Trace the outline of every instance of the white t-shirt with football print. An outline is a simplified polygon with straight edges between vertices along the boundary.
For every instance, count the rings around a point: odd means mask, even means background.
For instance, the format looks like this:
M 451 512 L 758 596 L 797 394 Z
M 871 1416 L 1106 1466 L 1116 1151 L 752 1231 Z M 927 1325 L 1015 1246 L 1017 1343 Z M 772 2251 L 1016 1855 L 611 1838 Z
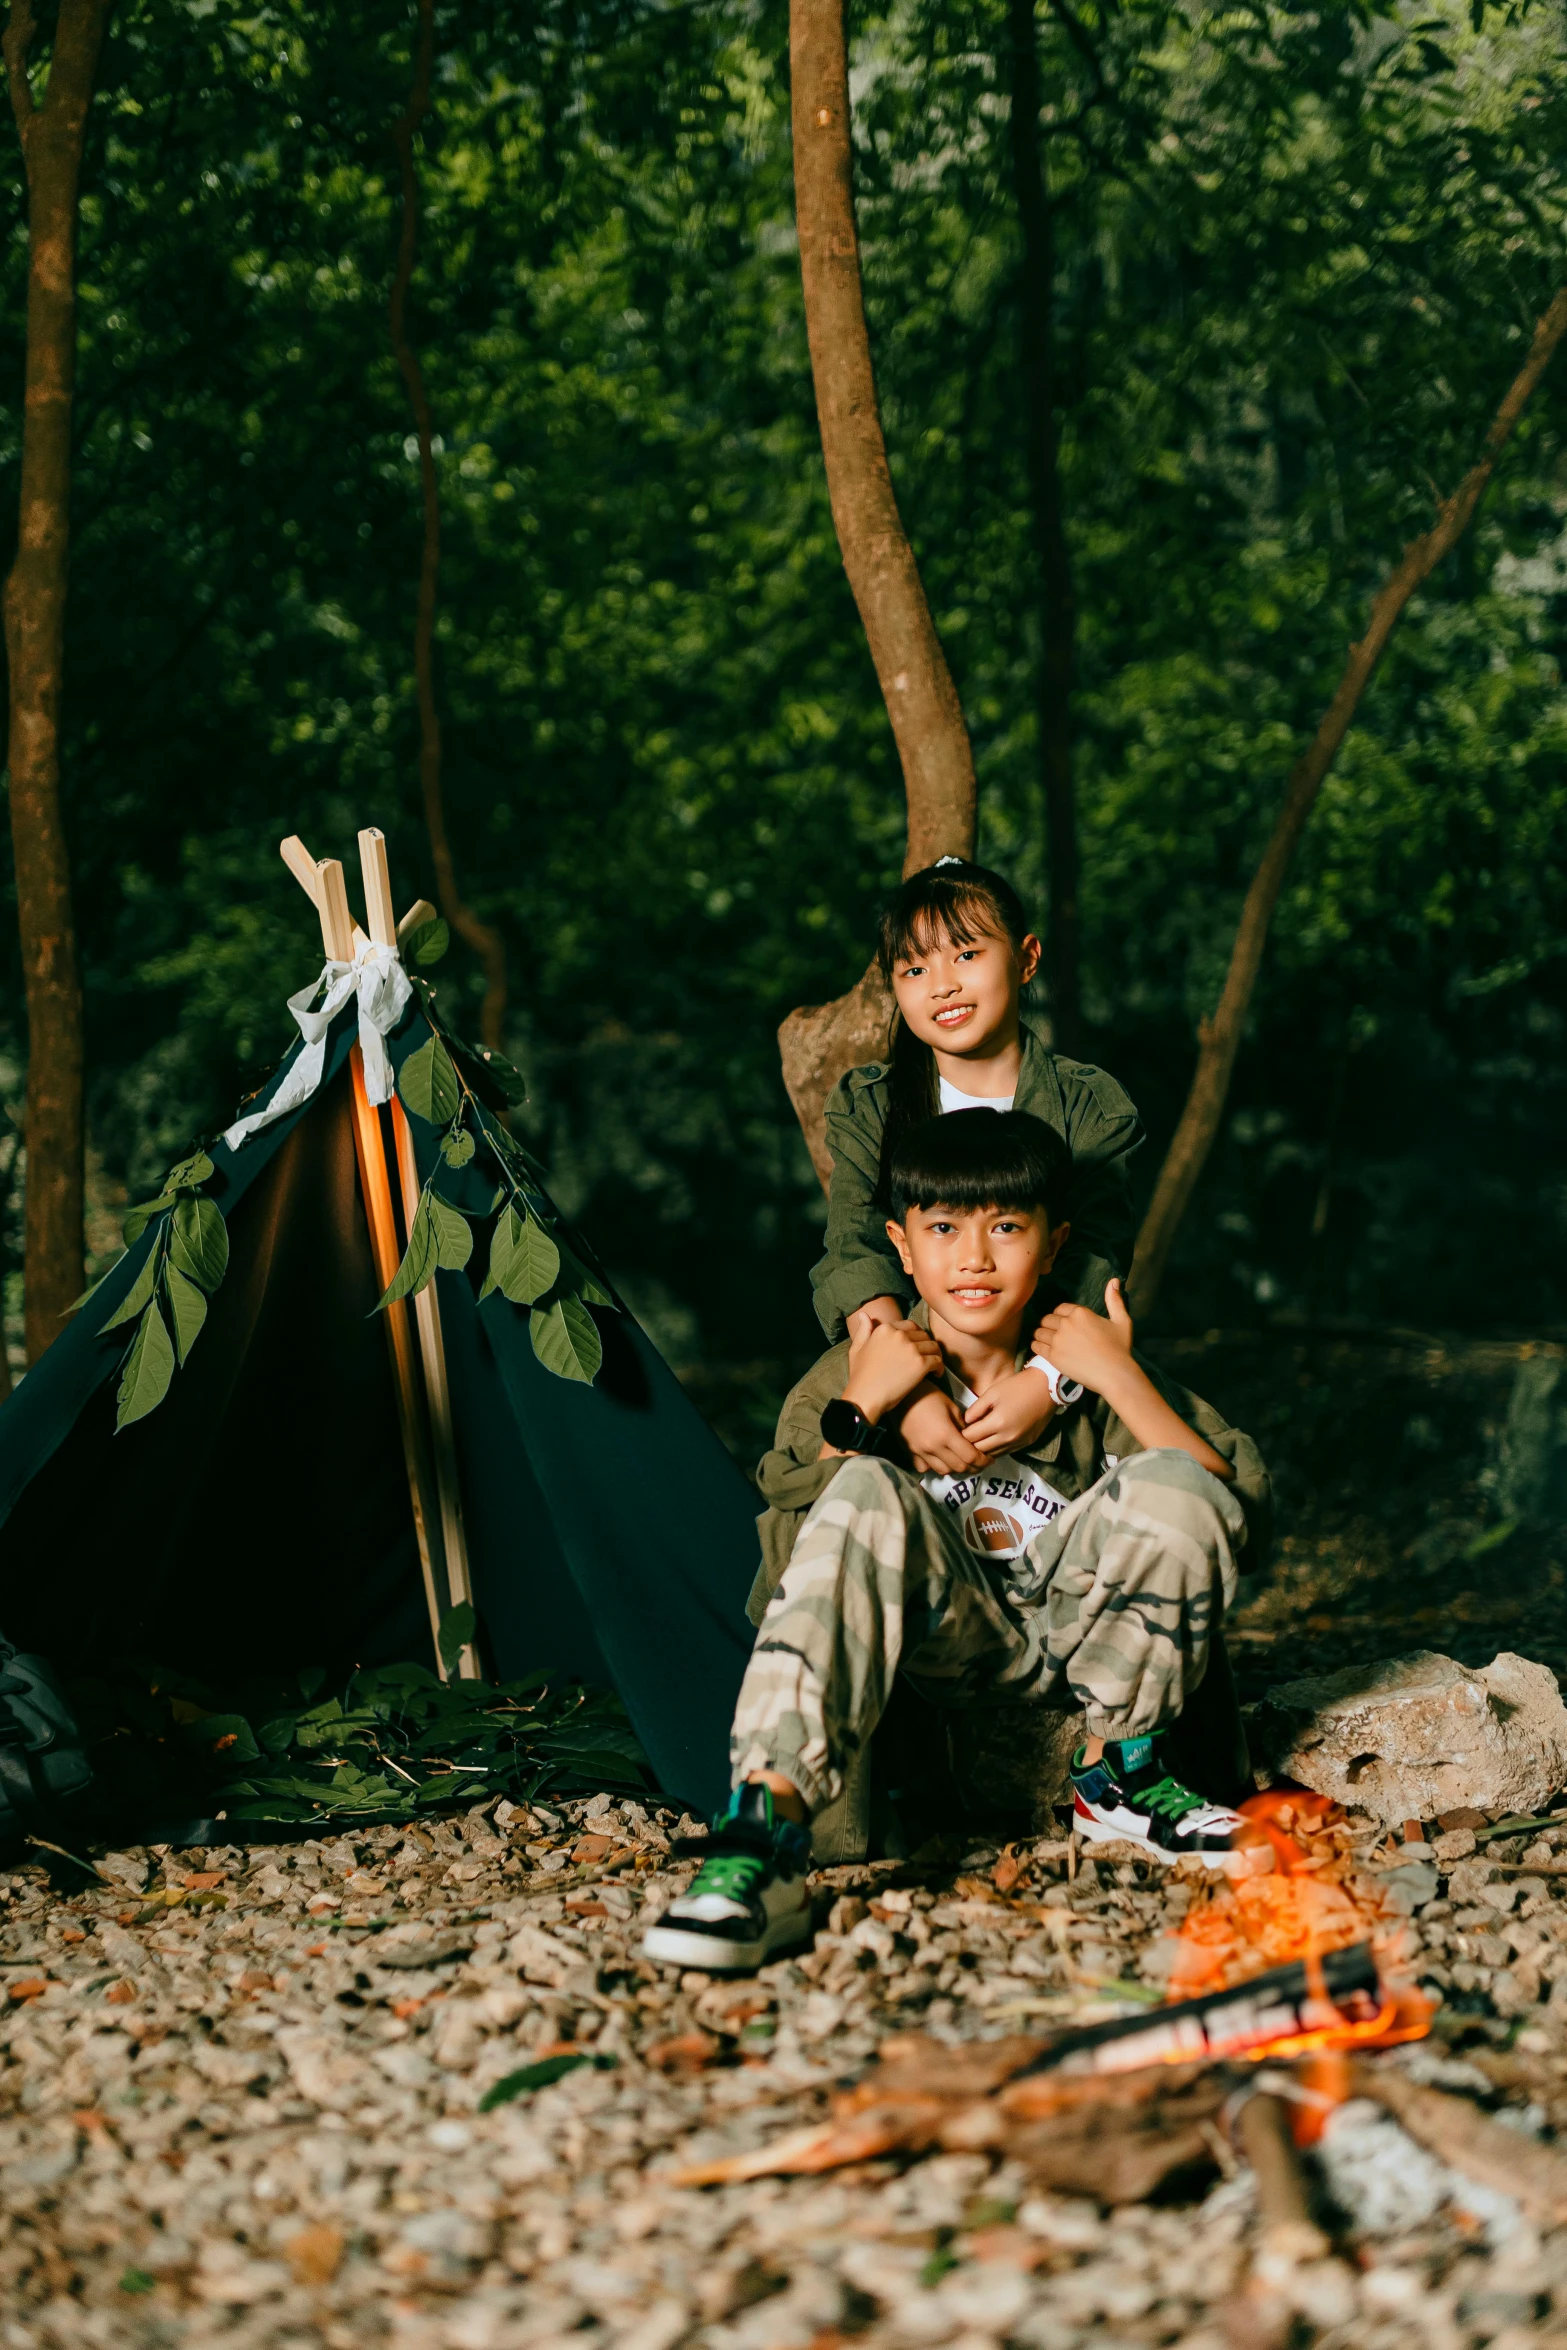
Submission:
M 922 1487 L 943 1510 L 954 1515 L 968 1549 L 999 1561 L 1018 1558 L 1034 1535 L 1057 1518 L 1069 1504 L 1033 1467 L 1011 1455 L 1001 1455 L 974 1472 L 952 1475 L 931 1471 L 921 1476 Z M 972 1391 L 950 1370 L 945 1384 L 964 1412 L 977 1400 Z

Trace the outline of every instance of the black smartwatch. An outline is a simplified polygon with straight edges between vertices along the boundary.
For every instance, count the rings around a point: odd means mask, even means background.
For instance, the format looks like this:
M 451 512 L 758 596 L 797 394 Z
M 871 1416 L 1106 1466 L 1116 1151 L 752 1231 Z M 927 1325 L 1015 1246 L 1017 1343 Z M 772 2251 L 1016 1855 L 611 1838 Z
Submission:
M 843 1453 L 884 1457 L 894 1450 L 896 1439 L 893 1431 L 870 1422 L 858 1406 L 842 1396 L 829 1401 L 821 1411 L 819 1425 L 823 1440 Z

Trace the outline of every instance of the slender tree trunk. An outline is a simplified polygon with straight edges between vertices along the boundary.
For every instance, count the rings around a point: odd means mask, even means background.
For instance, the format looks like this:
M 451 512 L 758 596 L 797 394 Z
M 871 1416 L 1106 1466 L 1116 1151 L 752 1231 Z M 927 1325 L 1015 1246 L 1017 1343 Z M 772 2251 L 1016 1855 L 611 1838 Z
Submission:
M 419 29 L 413 83 L 407 107 L 391 130 L 400 165 L 402 202 L 399 250 L 389 304 L 391 341 L 408 393 L 417 436 L 422 492 L 424 527 L 414 644 L 416 685 L 420 726 L 420 782 L 439 905 L 449 925 L 478 956 L 486 981 L 479 1026 L 484 1043 L 495 1051 L 503 1046 L 507 989 L 507 960 L 503 936 L 466 902 L 459 887 L 446 824 L 442 776 L 442 740 L 434 686 L 434 633 L 440 556 L 440 500 L 433 450 L 431 415 L 419 359 L 406 329 L 407 299 L 415 261 L 418 227 L 418 185 L 413 142 L 429 104 L 434 48 L 433 0 L 417 0 Z
M 1174 1237 L 1220 1124 L 1268 929 L 1288 867 L 1316 799 L 1383 651 L 1410 597 L 1465 532 L 1519 418 L 1567 330 L 1567 289 L 1561 290 L 1537 323 L 1530 352 L 1498 408 L 1477 461 L 1454 493 L 1440 505 L 1433 528 L 1408 545 L 1373 601 L 1366 634 L 1351 648 L 1335 695 L 1310 745 L 1292 770 L 1277 820 L 1244 902 L 1224 989 L 1214 1016 L 1200 1024 L 1197 1064 L 1185 1107 L 1155 1185 L 1139 1236 L 1130 1284 L 1132 1310 L 1145 1313 L 1157 1293 Z
M 900 757 L 909 814 L 905 872 L 918 870 L 943 853 L 973 854 L 977 790 L 968 732 L 895 498 L 887 460 L 865 316 L 852 182 L 852 145 L 843 0 L 790 0 L 793 158 L 805 317 L 830 502 L 844 565 L 864 627 Z M 873 966 L 848 993 L 831 1004 L 793 1011 L 778 1031 L 785 1082 L 824 1186 L 831 1172 L 821 1124 L 826 1095 L 846 1069 L 884 1050 L 892 1005 Z
M 32 0 L 18 0 L 7 20 L 2 46 L 28 187 L 29 251 L 25 385 L 16 557 L 4 590 L 3 617 L 9 676 L 9 796 L 28 1027 L 25 1225 L 25 1345 L 29 1363 L 52 1341 L 83 1286 L 84 1234 L 83 1016 L 70 872 L 61 808 L 59 738 L 68 565 L 72 411 L 76 346 L 75 279 L 79 181 L 87 118 L 110 0 L 60 0 L 45 100 L 34 102 L 27 60 L 37 29 Z
M 1046 825 L 1048 914 L 1046 960 L 1055 1044 L 1070 1053 L 1077 1049 L 1080 1030 L 1079 858 L 1072 758 L 1071 697 L 1074 668 L 1076 608 L 1060 474 L 1054 305 L 1054 219 L 1039 134 L 1041 93 L 1033 0 L 1010 0 L 1012 84 L 1010 122 L 1014 182 L 1024 252 L 1020 283 L 1020 331 L 1025 435 L 1039 588 L 1042 649 L 1037 679 L 1038 730 Z

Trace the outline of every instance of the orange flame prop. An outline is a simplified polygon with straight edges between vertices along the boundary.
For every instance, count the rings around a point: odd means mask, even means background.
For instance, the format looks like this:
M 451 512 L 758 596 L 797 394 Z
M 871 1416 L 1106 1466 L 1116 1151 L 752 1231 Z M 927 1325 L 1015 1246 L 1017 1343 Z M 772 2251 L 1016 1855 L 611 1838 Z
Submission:
M 1169 1989 L 1172 1999 L 1200 1996 L 1289 1961 L 1304 1961 L 1314 2000 L 1335 2019 L 1245 2051 L 1253 2061 L 1317 2058 L 1308 2114 L 1346 2094 L 1347 2068 L 1326 2063 L 1329 2052 L 1383 2046 L 1424 2036 L 1430 2028 L 1431 2004 L 1411 1987 L 1385 1985 L 1375 2014 L 1354 2018 L 1334 2009 L 1321 1973 L 1322 1955 L 1370 1938 L 1385 1969 L 1398 1965 L 1403 1920 L 1359 1882 L 1344 1812 L 1326 1798 L 1304 1789 L 1282 1789 L 1249 1798 L 1238 1807 L 1249 1824 L 1240 1844 L 1244 1874 L 1223 1881 L 1192 1909 L 1179 1932 L 1180 1949 Z

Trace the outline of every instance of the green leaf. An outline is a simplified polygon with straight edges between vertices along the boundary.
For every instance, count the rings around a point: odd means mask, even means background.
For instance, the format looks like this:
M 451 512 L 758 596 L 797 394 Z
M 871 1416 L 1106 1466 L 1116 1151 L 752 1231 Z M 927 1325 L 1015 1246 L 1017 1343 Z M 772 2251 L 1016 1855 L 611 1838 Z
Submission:
M 203 1326 L 207 1312 L 207 1300 L 201 1289 L 172 1263 L 165 1270 L 165 1293 L 169 1304 L 178 1363 L 182 1368 Z
M 472 1641 L 475 1627 L 475 1610 L 470 1602 L 462 1602 L 450 1609 L 441 1620 L 438 1639 L 439 1654 L 449 1674 L 456 1671 L 463 1649 Z
M 230 1244 L 223 1215 L 212 1201 L 188 1193 L 181 1196 L 174 1209 L 169 1252 L 176 1267 L 210 1295 L 220 1285 L 226 1271 Z
M 285 1754 L 294 1740 L 296 1725 L 296 1716 L 282 1716 L 264 1723 L 258 1733 L 260 1746 L 268 1755 L 279 1756 Z
M 411 962 L 422 968 L 432 967 L 444 957 L 450 942 L 449 926 L 444 919 L 437 916 L 432 920 L 422 924 L 399 941 L 399 952 L 405 965 Z
M 530 1333 L 535 1354 L 544 1367 L 560 1377 L 592 1383 L 602 1363 L 602 1342 L 589 1310 L 574 1296 L 559 1298 L 543 1312 L 535 1308 L 530 1321 Z
M 528 1099 L 526 1082 L 519 1070 L 501 1055 L 482 1047 L 477 1049 L 476 1057 L 496 1088 L 509 1103 L 520 1103 Z
M 437 1263 L 442 1269 L 459 1270 L 466 1266 L 472 1251 L 473 1235 L 466 1218 L 432 1190 L 425 1193 L 434 1237 Z
M 174 1193 L 166 1190 L 155 1199 L 141 1203 L 130 1208 L 123 1219 L 122 1232 L 127 1247 L 132 1246 L 152 1220 L 163 1213 L 174 1204 Z
M 397 1079 L 397 1089 L 407 1109 L 431 1125 L 447 1125 L 456 1114 L 462 1095 L 455 1067 L 440 1038 L 434 1035 L 404 1061 Z
M 436 1236 L 430 1212 L 430 1192 L 421 1193 L 405 1253 L 396 1274 L 378 1303 L 377 1311 L 422 1289 L 433 1275 L 438 1260 Z
M 165 1192 L 173 1192 L 184 1189 L 196 1189 L 214 1174 L 214 1163 L 204 1151 L 198 1150 L 172 1169 L 165 1179 Z
M 475 1155 L 475 1141 L 473 1136 L 465 1127 L 453 1127 L 442 1139 L 440 1147 L 443 1158 L 449 1167 L 458 1168 L 469 1163 Z
M 212 1754 L 222 1763 L 238 1767 L 260 1760 L 261 1751 L 247 1717 L 237 1713 L 212 1713 L 179 1725 L 179 1735 L 182 1741 Z
M 617 1302 L 571 1250 L 562 1248 L 559 1284 L 562 1294 L 574 1294 L 585 1303 L 597 1304 L 618 1310 Z
M 146 1307 L 125 1360 L 117 1398 L 116 1433 L 146 1415 L 160 1403 L 167 1392 L 175 1366 L 174 1349 L 155 1298 Z
M 492 1237 L 489 1278 L 513 1303 L 532 1305 L 552 1287 L 559 1273 L 560 1253 L 554 1241 L 534 1219 L 521 1217 L 515 1208 L 508 1208 L 498 1220 Z
M 154 1244 L 132 1286 L 115 1312 L 100 1328 L 101 1334 L 134 1320 L 144 1309 L 152 1298 L 158 1270 L 159 1252 Z
M 501 2078 L 484 2093 L 478 2104 L 479 2112 L 487 2112 L 556 2081 L 573 2071 L 587 2065 L 606 2070 L 618 2061 L 611 2055 L 601 2055 L 584 2049 L 580 2052 L 566 2052 L 546 2057 Z

